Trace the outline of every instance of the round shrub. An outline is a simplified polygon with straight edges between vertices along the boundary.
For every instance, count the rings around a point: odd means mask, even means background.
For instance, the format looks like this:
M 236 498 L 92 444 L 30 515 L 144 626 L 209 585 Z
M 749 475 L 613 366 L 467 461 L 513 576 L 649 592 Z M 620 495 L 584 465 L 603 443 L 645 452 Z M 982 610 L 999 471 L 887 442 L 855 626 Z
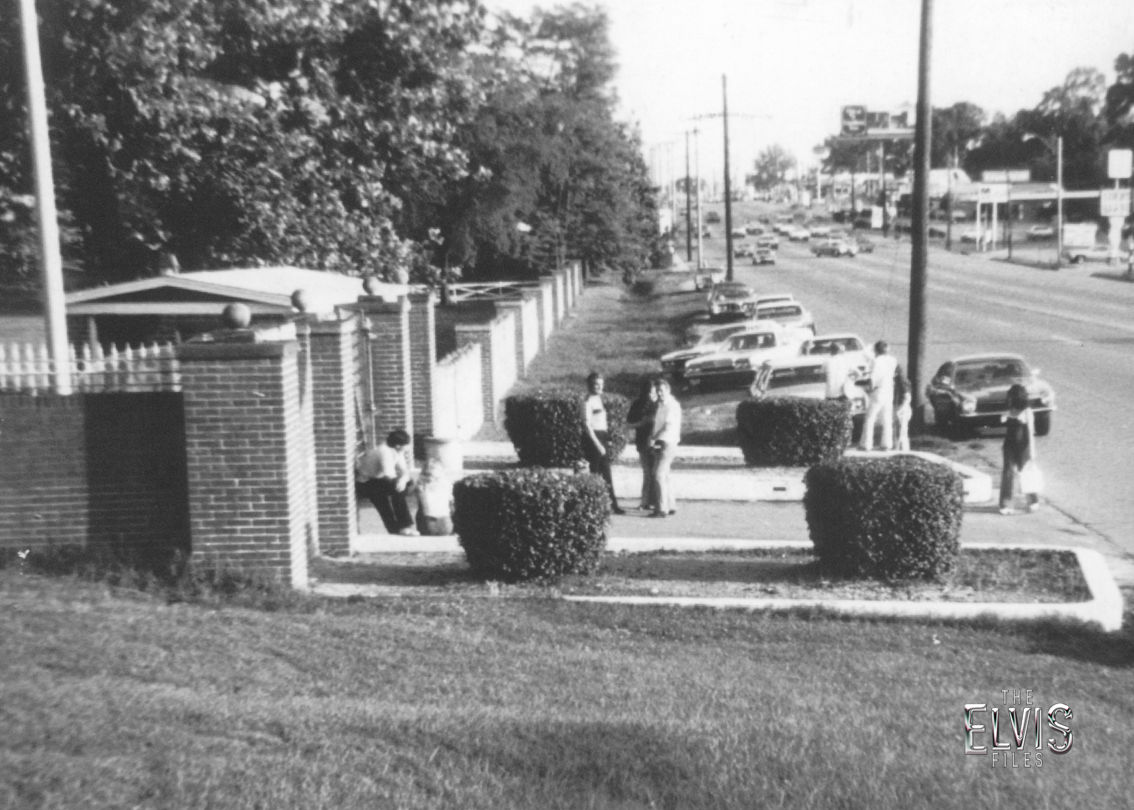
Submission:
M 584 388 L 553 387 L 509 396 L 505 400 L 505 417 L 504 426 L 522 466 L 559 467 L 570 467 L 585 458 L 582 439 L 584 429 L 583 403 L 587 395 Z M 607 411 L 611 440 L 610 457 L 612 462 L 618 458 L 626 443 L 626 418 L 629 408 L 629 399 L 619 394 L 603 393 L 603 401 Z
M 849 404 L 845 401 L 791 397 L 771 397 L 740 401 L 736 416 L 740 447 L 748 466 L 804 466 L 838 460 L 850 441 L 852 428 Z
M 952 570 L 957 560 L 963 509 L 963 486 L 960 476 L 945 464 L 905 455 L 873 460 L 851 459 L 811 467 L 805 475 L 804 507 L 809 531 L 821 568 L 830 575 L 884 579 L 937 579 Z
M 587 573 L 594 570 L 606 541 L 605 530 L 610 508 L 609 497 L 602 477 L 588 473 L 576 474 L 535 468 L 477 474 L 460 480 L 454 486 L 454 530 L 474 572 L 486 578 L 508 582 L 527 580 L 553 580 L 569 573 Z

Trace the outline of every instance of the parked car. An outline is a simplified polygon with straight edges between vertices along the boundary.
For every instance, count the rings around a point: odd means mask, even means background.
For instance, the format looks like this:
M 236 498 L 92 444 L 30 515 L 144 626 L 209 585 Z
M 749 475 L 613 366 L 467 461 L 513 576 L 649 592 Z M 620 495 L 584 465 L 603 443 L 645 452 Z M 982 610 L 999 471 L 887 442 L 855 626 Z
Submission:
M 745 284 L 733 281 L 714 284 L 709 294 L 708 307 L 710 319 L 715 320 L 746 317 L 755 309 L 757 294 L 752 288 Z
M 751 319 L 773 321 L 797 337 L 798 341 L 815 336 L 815 323 L 812 314 L 798 302 L 793 300 L 758 303 Z
M 750 391 L 751 395 L 758 398 L 785 397 L 795 397 L 807 399 L 824 399 L 826 395 L 826 358 L 813 355 L 802 355 L 795 357 L 776 357 L 765 360 L 753 375 L 754 379 Z M 865 387 L 867 379 L 861 379 L 848 387 L 850 412 L 852 419 L 852 441 L 857 441 L 861 434 L 868 402 L 868 394 Z
M 798 343 L 792 340 L 775 324 L 765 323 L 733 335 L 718 351 L 690 360 L 686 363 L 684 371 L 685 381 L 692 386 L 716 383 L 749 386 L 754 378 L 754 371 L 764 360 L 777 357 L 790 357 L 798 352 Z
M 1064 261 L 1074 264 L 1079 264 L 1086 261 L 1104 261 L 1109 262 L 1111 258 L 1109 247 L 1105 245 L 1077 246 L 1065 246 L 1062 254 Z
M 807 229 L 800 226 L 790 226 L 784 235 L 791 241 L 796 242 L 808 241 L 810 238 L 810 233 Z
M 724 281 L 727 272 L 722 268 L 716 267 L 707 267 L 695 271 L 694 278 L 695 290 L 700 291 L 706 289 L 711 289 L 713 285 L 717 284 Z
M 807 228 L 810 238 L 815 239 L 830 237 L 832 231 L 831 226 L 823 224 L 812 224 Z
M 765 231 L 764 227 L 757 223 L 751 222 L 745 224 L 745 230 L 746 234 L 756 236 L 762 235 Z
M 837 344 L 843 347 L 845 355 L 853 360 L 856 368 L 863 372 L 869 368 L 872 356 L 859 336 L 852 333 L 829 333 L 808 338 L 801 344 L 800 351 L 801 355 L 812 356 L 829 356 L 833 345 Z
M 742 239 L 746 238 L 747 234 L 745 230 L 741 228 L 734 227 L 730 232 L 731 236 L 734 240 L 737 239 Z
M 701 237 L 704 239 L 712 238 L 712 230 L 707 226 L 702 228 Z
M 751 243 L 743 242 L 738 242 L 733 245 L 733 255 L 738 258 L 751 257 L 753 254 L 754 248 Z
M 755 244 L 757 248 L 764 248 L 772 250 L 778 249 L 779 245 L 779 238 L 773 234 L 764 234 L 757 237 Z
M 874 241 L 863 235 L 859 234 L 855 234 L 852 239 L 853 243 L 857 246 L 859 253 L 873 253 L 875 249 L 875 245 Z
M 827 256 L 840 257 L 844 256 L 853 257 L 857 255 L 858 251 L 857 244 L 848 240 L 841 238 L 827 238 L 813 244 L 810 251 L 816 256 Z
M 1026 233 L 1027 239 L 1032 241 L 1043 240 L 1054 238 L 1055 234 L 1054 228 L 1050 225 L 1035 224 L 1029 227 Z
M 669 375 L 673 381 L 679 384 L 683 382 L 686 363 L 693 359 L 719 351 L 733 335 L 751 328 L 751 324 L 747 322 L 739 322 L 713 329 L 700 335 L 693 344 L 662 355 L 660 359 L 663 373 Z
M 705 213 L 704 217 L 704 221 L 711 224 L 717 224 L 721 222 L 721 216 L 719 212 L 710 210 Z
M 1039 378 L 1039 369 L 1031 369 L 1021 355 L 988 353 L 960 356 L 948 361 L 940 367 L 926 388 L 926 397 L 933 409 L 936 423 L 943 432 L 958 434 L 965 430 L 981 426 L 998 426 L 1008 411 L 1007 391 L 1014 384 L 1024 384 L 1028 390 L 1030 407 L 1034 414 L 1035 433 L 1039 436 L 1047 435 L 1051 427 L 1052 413 L 1055 409 L 1055 396 L 1051 386 Z
M 775 252 L 769 248 L 763 247 L 756 247 L 752 253 L 752 262 L 754 265 L 775 264 Z

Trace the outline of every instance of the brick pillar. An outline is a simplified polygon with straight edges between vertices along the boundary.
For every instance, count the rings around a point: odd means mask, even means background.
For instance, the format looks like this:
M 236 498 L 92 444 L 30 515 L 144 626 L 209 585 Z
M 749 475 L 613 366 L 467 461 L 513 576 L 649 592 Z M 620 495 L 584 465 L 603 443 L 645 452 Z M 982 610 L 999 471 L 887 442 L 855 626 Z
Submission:
M 527 363 L 526 359 L 525 334 L 526 311 L 525 300 L 521 299 L 503 299 L 495 301 L 495 306 L 498 313 L 512 312 L 515 325 L 516 375 L 520 378 L 526 373 Z
M 308 326 L 311 361 L 315 451 L 315 488 L 321 553 L 330 556 L 349 554 L 350 538 L 359 532 L 354 481 L 354 464 L 358 428 L 355 398 L 356 373 L 354 337 L 358 327 L 357 318 L 340 321 L 311 320 Z
M 407 297 L 401 295 L 396 302 L 389 302 L 379 298 L 361 297 L 357 305 L 363 316 L 366 329 L 363 338 L 369 346 L 363 346 L 364 358 L 368 355 L 374 386 L 375 409 L 373 435 L 376 444 L 383 442 L 390 430 L 403 427 L 412 438 L 415 432 L 412 393 L 411 359 L 409 317 L 410 303 Z
M 541 344 L 541 350 L 545 350 L 552 334 L 556 328 L 554 296 L 554 279 L 549 277 L 542 277 L 539 281 L 539 313 Z
M 307 588 L 309 545 L 317 535 L 316 519 L 309 507 L 310 478 L 301 408 L 297 342 L 293 340 L 267 343 L 253 343 L 251 334 L 246 332 L 213 342 L 181 345 L 178 350 L 184 403 L 191 553 L 218 564 L 266 573 L 297 588 Z
M 481 351 L 481 390 L 484 422 L 496 424 L 496 398 L 494 394 L 493 373 L 493 351 L 492 328 L 490 324 L 458 324 L 455 329 L 458 348 L 462 348 L 473 343 L 479 344 Z
M 411 389 L 414 431 L 422 436 L 433 436 L 433 403 L 436 380 L 437 345 L 436 334 L 435 296 L 431 291 L 421 293 L 410 293 L 409 298 L 410 303 L 409 324 L 410 363 L 412 368 Z

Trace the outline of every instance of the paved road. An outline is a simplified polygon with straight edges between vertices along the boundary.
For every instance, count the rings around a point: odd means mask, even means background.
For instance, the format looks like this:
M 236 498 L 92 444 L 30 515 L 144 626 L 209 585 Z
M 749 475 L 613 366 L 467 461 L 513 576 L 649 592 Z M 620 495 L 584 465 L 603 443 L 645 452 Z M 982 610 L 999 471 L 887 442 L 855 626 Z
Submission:
M 961 255 L 931 245 L 929 263 L 927 345 L 923 384 L 950 354 L 1001 350 L 1021 352 L 1055 386 L 1058 407 L 1051 435 L 1039 441 L 1038 455 L 1046 472 L 1048 501 L 1107 542 L 1134 556 L 1134 516 L 1129 455 L 1134 453 L 1132 401 L 1134 390 L 1134 286 L 1118 278 L 1121 270 L 1094 263 L 1056 271 L 1009 264 L 986 255 Z M 737 278 L 764 292 L 791 291 L 813 311 L 820 331 L 854 330 L 868 342 L 884 336 L 904 363 L 907 351 L 910 243 L 876 238 L 877 251 L 852 258 L 815 258 L 804 243 L 782 243 L 776 265 L 755 267 L 740 258 L 734 265 Z M 990 430 L 972 440 L 993 466 L 999 466 L 1000 433 Z M 722 261 L 723 239 L 706 250 L 707 261 Z

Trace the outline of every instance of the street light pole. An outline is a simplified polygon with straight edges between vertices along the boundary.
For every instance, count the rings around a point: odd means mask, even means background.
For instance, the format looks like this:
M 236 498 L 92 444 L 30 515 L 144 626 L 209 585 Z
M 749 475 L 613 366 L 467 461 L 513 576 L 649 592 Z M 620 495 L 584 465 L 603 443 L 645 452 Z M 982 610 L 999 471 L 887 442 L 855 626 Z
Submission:
M 732 219 L 730 173 L 728 121 L 727 86 L 727 77 L 722 74 L 723 126 L 725 212 L 726 252 L 726 277 L 728 281 L 734 281 L 732 244 Z
M 908 375 L 912 398 L 914 428 L 921 428 L 924 418 L 922 379 L 926 348 L 927 235 L 928 187 L 931 135 L 930 75 L 932 32 L 932 0 L 922 0 L 918 76 L 917 117 L 915 129 L 913 206 L 911 229 L 911 258 L 908 345 Z
M 684 186 L 686 207 L 686 262 L 692 261 L 692 234 L 690 177 L 689 132 L 685 131 L 685 181 Z
M 1057 135 L 1056 142 L 1057 181 L 1057 227 L 1056 232 L 1057 252 L 1055 264 L 1057 269 L 1061 267 L 1063 246 L 1063 140 L 1061 135 Z

